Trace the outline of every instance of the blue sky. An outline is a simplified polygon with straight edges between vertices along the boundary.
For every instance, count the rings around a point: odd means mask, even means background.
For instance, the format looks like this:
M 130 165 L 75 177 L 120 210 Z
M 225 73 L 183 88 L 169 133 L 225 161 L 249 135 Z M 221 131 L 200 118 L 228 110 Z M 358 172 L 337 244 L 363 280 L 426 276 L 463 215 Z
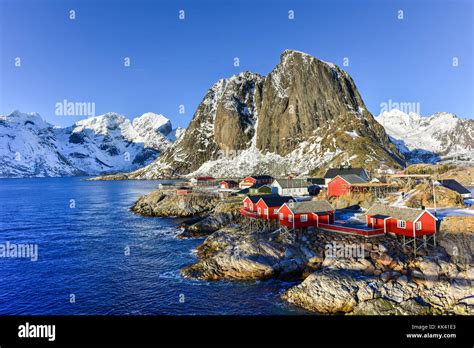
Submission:
M 364 0 L 358 1 L 228 1 L 74 0 L 0 0 L 0 58 L 0 114 L 6 114 L 16 109 L 26 112 L 38 112 L 52 124 L 69 125 L 83 117 L 55 116 L 55 104 L 65 99 L 74 102 L 94 102 L 96 115 L 111 111 L 119 112 L 131 118 L 148 111 L 162 113 L 171 119 L 175 126 L 186 126 L 209 87 L 219 79 L 246 70 L 266 75 L 274 68 L 285 48 L 304 51 L 324 60 L 336 63 L 351 74 L 369 110 L 375 115 L 379 113 L 381 102 L 420 102 L 420 112 L 425 115 L 440 111 L 454 112 L 462 117 L 474 117 L 474 39 L 473 2 L 468 0 L 432 1 L 411 0 L 405 1 Z M 76 20 L 69 20 L 69 10 L 76 11 Z M 185 20 L 178 20 L 179 10 L 185 10 Z M 131 67 L 124 67 L 124 57 L 130 57 Z M 289 9 L 295 12 L 294 20 L 287 19 Z M 21 67 L 15 67 L 15 57 L 21 57 Z M 240 67 L 234 67 L 234 57 L 240 57 Z M 452 67 L 453 57 L 457 57 L 460 66 Z M 404 20 L 397 19 L 399 9 L 403 10 Z M 185 114 L 178 113 L 179 105 L 185 105 Z M 349 58 L 349 66 L 343 66 L 344 57 Z

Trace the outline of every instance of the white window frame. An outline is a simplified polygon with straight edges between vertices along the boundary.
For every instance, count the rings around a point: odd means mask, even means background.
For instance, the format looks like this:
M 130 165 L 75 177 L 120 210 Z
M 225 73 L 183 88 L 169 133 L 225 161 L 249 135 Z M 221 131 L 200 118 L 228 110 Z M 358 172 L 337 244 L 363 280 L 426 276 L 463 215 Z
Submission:
M 250 202 L 249 209 L 253 211 L 253 204 L 254 203 Z
M 246 209 L 248 205 L 246 200 L 244 203 L 244 206 Z
M 261 215 L 261 207 L 258 207 L 257 209 L 258 215 Z
M 278 210 L 280 209 L 274 209 L 273 212 L 273 214 L 278 214 Z
M 282 220 L 284 219 L 284 214 L 283 213 L 279 213 L 279 217 L 281 221 Z
M 404 220 L 397 220 L 397 227 L 402 229 L 406 229 L 406 221 Z
M 422 223 L 423 222 L 419 221 L 415 223 L 415 230 L 420 231 L 418 230 L 422 230 Z
M 371 224 L 374 225 L 376 224 L 376 219 L 375 218 L 371 218 Z
M 300 216 L 300 222 L 307 222 L 308 220 L 308 216 L 307 214 L 303 214 L 301 215 Z
M 293 222 L 293 216 L 292 215 L 288 215 L 288 220 L 289 222 Z
M 264 211 L 264 215 L 268 215 L 268 208 L 265 208 Z

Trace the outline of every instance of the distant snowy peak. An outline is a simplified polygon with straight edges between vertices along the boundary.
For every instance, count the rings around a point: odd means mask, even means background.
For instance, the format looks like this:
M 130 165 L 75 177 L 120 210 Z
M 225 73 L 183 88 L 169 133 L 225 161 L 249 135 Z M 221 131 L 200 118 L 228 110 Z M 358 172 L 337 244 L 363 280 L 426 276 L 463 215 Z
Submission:
M 172 131 L 172 125 L 170 120 L 161 114 L 151 113 L 153 112 L 148 112 L 134 119 L 133 119 L 132 123 L 135 130 L 141 134 L 145 131 L 151 131 L 158 132 L 166 136 Z
M 149 163 L 172 144 L 177 134 L 181 134 L 183 130 L 173 130 L 170 120 L 162 115 L 152 113 L 148 113 L 131 120 L 122 115 L 112 112 L 82 120 L 69 127 L 63 128 L 54 126 L 43 120 L 39 114 L 33 113 L 28 114 L 16 111 L 8 115 L 0 117 L 0 177 L 15 177 L 58 176 L 85 174 L 94 175 L 111 172 L 134 170 Z
M 8 122 L 8 124 L 22 126 L 39 129 L 43 129 L 51 127 L 50 123 L 45 122 L 38 113 L 23 113 L 17 110 L 8 115 L 4 115 L 0 116 L 0 121 Z
M 469 119 L 462 119 L 451 113 L 441 112 L 425 117 L 415 113 L 406 113 L 395 109 L 380 114 L 376 119 L 386 130 L 388 134 L 392 137 L 392 141 L 397 145 L 402 152 L 406 154 L 410 161 L 416 163 L 428 161 L 429 162 L 436 162 L 440 160 L 447 160 L 458 159 L 472 161 L 474 157 L 474 121 Z

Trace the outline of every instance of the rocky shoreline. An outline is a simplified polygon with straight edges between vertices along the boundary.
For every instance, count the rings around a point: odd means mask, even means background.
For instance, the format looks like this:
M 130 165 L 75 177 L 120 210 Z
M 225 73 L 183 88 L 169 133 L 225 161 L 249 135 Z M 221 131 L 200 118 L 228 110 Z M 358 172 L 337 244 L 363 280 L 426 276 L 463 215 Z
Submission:
M 208 236 L 197 249 L 198 262 L 182 269 L 181 273 L 185 277 L 204 280 L 250 280 L 277 279 L 302 281 L 283 293 L 282 299 L 307 310 L 318 313 L 364 315 L 403 315 L 474 314 L 474 275 L 473 258 L 474 250 L 473 217 L 453 218 L 442 223 L 438 247 L 420 251 L 415 258 L 411 249 L 403 250 L 397 236 L 387 235 L 371 239 L 316 230 L 310 230 L 305 233 L 289 231 L 254 223 L 251 227 L 239 214 L 241 198 L 235 197 L 221 198 L 210 193 L 199 192 L 179 197 L 173 190 L 156 190 L 148 195 L 141 197 L 131 209 L 135 213 L 147 216 L 174 216 L 186 218 L 180 238 Z M 455 228 L 457 219 L 464 220 L 457 223 L 464 228 Z

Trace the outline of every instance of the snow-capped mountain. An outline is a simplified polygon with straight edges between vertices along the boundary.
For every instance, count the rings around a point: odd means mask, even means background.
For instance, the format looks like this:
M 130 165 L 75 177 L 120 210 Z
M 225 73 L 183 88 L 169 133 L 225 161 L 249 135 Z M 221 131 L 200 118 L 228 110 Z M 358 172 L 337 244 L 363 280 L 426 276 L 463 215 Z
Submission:
M 405 156 L 410 163 L 419 163 L 457 160 L 458 161 L 474 161 L 474 120 L 468 119 L 462 119 L 451 113 L 441 112 L 428 117 L 424 117 L 414 113 L 405 113 L 396 109 L 382 113 L 375 119 L 384 127 L 394 143 Z
M 149 163 L 172 144 L 175 133 L 182 130 L 173 130 L 170 122 L 166 117 L 152 113 L 147 113 L 131 121 L 123 116 L 115 113 L 109 113 L 76 122 L 73 126 L 64 128 L 55 127 L 44 121 L 37 113 L 27 114 L 16 111 L 9 115 L 0 117 L 0 177 L 32 177 L 80 175 L 94 175 L 112 172 L 134 170 Z
M 351 77 L 336 65 L 319 60 L 305 53 L 286 49 L 274 70 L 266 77 L 250 72 L 244 72 L 216 82 L 208 91 L 197 109 L 189 126 L 181 137 L 156 160 L 144 168 L 128 174 L 130 178 L 148 179 L 181 175 L 239 176 L 258 173 L 281 175 L 288 173 L 314 173 L 330 166 L 349 164 L 373 169 L 384 163 L 393 167 L 400 167 L 404 162 L 403 156 L 392 143 L 382 127 L 367 110 Z

